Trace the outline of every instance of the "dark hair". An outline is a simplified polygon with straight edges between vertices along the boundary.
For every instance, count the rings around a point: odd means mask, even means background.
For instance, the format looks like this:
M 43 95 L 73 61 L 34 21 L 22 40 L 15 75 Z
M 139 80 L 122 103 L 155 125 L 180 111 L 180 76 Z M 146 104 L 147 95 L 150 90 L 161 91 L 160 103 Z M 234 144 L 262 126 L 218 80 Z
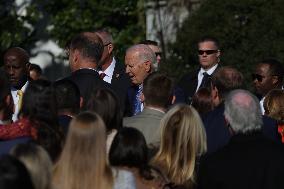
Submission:
M 40 76 L 42 74 L 42 70 L 40 66 L 36 64 L 32 64 L 32 62 L 29 66 L 29 71 L 35 70 L 33 71 L 37 72 Z
M 278 76 L 278 79 L 279 83 L 282 83 L 283 79 L 284 71 L 283 66 L 277 59 L 273 58 L 267 58 L 260 61 L 260 64 L 265 64 L 269 65 L 269 71 L 272 76 Z
M 192 103 L 191 105 L 196 109 L 199 114 L 204 114 L 214 109 L 212 98 L 211 95 L 211 91 L 207 88 L 200 88 L 194 95 L 192 99 Z
M 173 93 L 173 81 L 168 77 L 164 74 L 157 72 L 153 72 L 144 80 L 143 85 L 143 93 L 145 97 L 145 103 L 149 105 L 155 105 L 157 106 L 166 108 L 167 106 L 171 104 L 172 97 Z
M 84 106 L 84 110 L 93 111 L 97 113 L 97 114 L 101 116 L 106 126 L 107 132 L 111 131 L 113 129 L 120 129 L 122 126 L 122 111 L 120 108 L 120 104 L 118 98 L 115 94 L 115 93 L 108 89 L 100 88 L 92 92 L 90 97 L 89 99 Z
M 242 73 L 237 70 L 237 69 L 227 66 L 223 67 L 222 67 L 215 71 L 212 78 L 212 86 L 217 88 L 218 92 L 219 98 L 224 99 L 229 92 L 235 89 L 239 89 L 243 88 L 243 77 Z
M 0 69 L 0 110 L 4 110 L 3 115 L 4 113 L 4 117 L 3 120 L 7 120 L 11 119 L 11 117 L 13 113 L 13 104 L 11 92 L 11 88 L 8 74 L 4 71 L 5 70 Z M 6 97 L 9 96 L 11 97 L 11 103 L 9 104 L 6 103 Z
M 96 63 L 98 63 L 100 60 L 103 53 L 104 47 L 103 43 L 100 37 L 94 33 L 90 33 L 84 32 L 86 33 L 82 33 L 78 34 L 73 38 L 72 39 L 68 45 L 67 49 L 72 50 L 78 50 L 83 57 L 91 60 Z
M 37 131 L 37 137 L 36 142 L 45 148 L 49 153 L 49 154 L 53 160 L 58 156 L 61 149 L 61 133 L 59 130 L 59 126 L 57 118 L 57 112 L 56 108 L 54 90 L 51 82 L 46 80 L 38 80 L 30 82 L 23 97 L 23 104 L 21 109 L 19 113 L 19 117 L 24 117 L 28 119 L 33 123 L 32 126 L 36 127 Z
M 71 81 L 72 80 L 63 79 L 61 80 L 59 80 L 54 83 L 55 95 L 57 106 L 58 111 L 64 111 L 66 110 L 71 112 L 72 113 L 76 114 L 79 112 L 80 106 L 80 92 L 76 84 Z
M 22 188 L 33 189 L 34 187 L 30 176 L 29 173 L 26 168 L 20 161 L 13 157 L 9 155 L 5 155 L 0 158 L 0 188 L 7 189 L 15 189 Z
M 214 43 L 218 50 L 219 48 L 220 50 L 219 42 L 217 38 L 210 36 L 204 36 L 201 38 L 200 39 L 198 42 L 198 44 L 203 42 L 207 42 L 210 41 Z
M 158 42 L 151 40 L 143 40 L 145 41 L 141 41 L 140 44 L 151 45 L 158 46 Z
M 114 166 L 120 166 L 133 167 L 138 168 L 142 177 L 148 178 L 149 176 L 148 155 L 148 150 L 145 138 L 142 133 L 138 130 L 134 128 L 128 127 L 124 127 L 119 130 L 112 143 L 109 154 L 109 160 L 111 165 Z

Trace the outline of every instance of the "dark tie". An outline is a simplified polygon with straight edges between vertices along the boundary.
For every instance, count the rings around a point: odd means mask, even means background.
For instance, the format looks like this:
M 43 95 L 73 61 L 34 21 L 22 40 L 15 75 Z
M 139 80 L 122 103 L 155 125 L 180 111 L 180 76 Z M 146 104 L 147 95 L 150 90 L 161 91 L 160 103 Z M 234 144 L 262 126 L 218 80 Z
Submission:
M 206 72 L 203 73 L 203 78 L 200 86 L 199 89 L 202 88 L 209 88 L 210 86 L 211 76 Z
M 106 75 L 106 74 L 102 72 L 102 73 L 99 74 L 100 79 L 102 79 L 103 80 Z

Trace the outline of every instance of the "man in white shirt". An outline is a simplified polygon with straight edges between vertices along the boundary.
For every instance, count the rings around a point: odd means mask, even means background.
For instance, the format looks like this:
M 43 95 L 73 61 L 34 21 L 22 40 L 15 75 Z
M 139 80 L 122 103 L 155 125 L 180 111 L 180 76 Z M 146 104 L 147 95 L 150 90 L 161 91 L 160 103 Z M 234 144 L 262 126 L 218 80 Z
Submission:
M 9 49 L 4 53 L 4 69 L 5 71 L 9 76 L 11 87 L 11 91 L 14 103 L 14 108 L 15 108 L 12 120 L 15 121 L 18 119 L 18 114 L 20 110 L 22 101 L 23 95 L 28 85 L 28 75 L 27 66 L 29 62 L 29 56 L 27 52 L 23 49 L 19 47 L 13 47 Z
M 200 68 L 189 73 L 184 76 L 183 77 L 178 84 L 178 85 L 175 90 L 176 98 L 176 102 L 183 102 L 190 103 L 192 97 L 196 91 L 200 88 L 207 87 L 205 88 L 210 88 L 210 79 L 212 75 L 215 71 L 219 65 L 221 52 L 219 46 L 217 39 L 216 39 L 212 37 L 203 37 L 198 43 L 198 53 Z

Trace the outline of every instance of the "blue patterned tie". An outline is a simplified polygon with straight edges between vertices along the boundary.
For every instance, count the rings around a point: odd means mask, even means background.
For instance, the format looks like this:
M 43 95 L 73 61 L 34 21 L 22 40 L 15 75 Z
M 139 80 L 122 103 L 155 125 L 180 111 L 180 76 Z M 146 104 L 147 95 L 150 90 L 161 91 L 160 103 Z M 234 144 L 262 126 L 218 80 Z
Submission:
M 136 92 L 134 104 L 134 114 L 132 115 L 136 115 L 141 112 L 141 101 L 140 97 L 142 92 L 142 84 L 138 86 Z

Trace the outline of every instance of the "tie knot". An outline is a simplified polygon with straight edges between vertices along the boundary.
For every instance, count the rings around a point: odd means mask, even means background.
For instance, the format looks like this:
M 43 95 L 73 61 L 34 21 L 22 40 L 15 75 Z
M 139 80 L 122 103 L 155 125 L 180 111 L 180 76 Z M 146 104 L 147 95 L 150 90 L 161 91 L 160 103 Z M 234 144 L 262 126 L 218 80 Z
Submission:
M 208 77 L 210 75 L 206 72 L 203 72 L 203 76 Z
M 105 79 L 103 78 L 107 75 L 103 72 L 99 74 L 100 78 L 103 79 Z
M 17 93 L 18 96 L 22 96 L 23 95 L 23 91 L 22 90 L 18 90 Z

